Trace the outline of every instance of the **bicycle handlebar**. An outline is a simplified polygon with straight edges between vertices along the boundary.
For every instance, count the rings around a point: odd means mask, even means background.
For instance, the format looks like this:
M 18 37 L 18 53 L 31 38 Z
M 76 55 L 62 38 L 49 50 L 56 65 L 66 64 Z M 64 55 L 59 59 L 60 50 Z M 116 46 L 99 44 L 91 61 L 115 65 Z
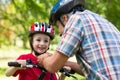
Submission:
M 24 66 L 20 64 L 17 62 L 8 62 L 8 66 L 20 67 L 25 68 L 33 68 L 34 67 L 39 68 L 45 71 L 46 71 L 45 68 L 44 68 L 41 66 L 39 66 L 35 64 L 28 64 Z
M 22 67 L 20 66 L 22 65 L 17 62 L 8 62 L 8 66 L 20 67 Z
M 32 64 L 28 64 L 24 66 L 20 64 L 17 62 L 8 62 L 8 66 L 20 67 L 27 68 L 33 68 L 34 67 L 39 68 L 46 71 L 45 68 L 44 68 L 41 66 L 36 65 Z M 70 74 L 65 68 L 61 68 L 63 69 L 60 69 L 60 72 L 64 73 L 65 75 L 69 77 L 70 75 L 68 74 Z M 71 72 L 71 74 L 74 74 L 74 72 Z
M 27 60 L 26 61 L 26 65 L 24 65 L 24 66 L 20 64 L 17 62 L 8 62 L 8 66 L 20 67 L 25 68 L 31 68 L 35 67 L 43 70 L 43 72 L 47 72 L 47 70 L 43 67 L 36 64 L 33 64 L 31 60 L 29 59 Z M 63 68 L 58 71 L 69 77 L 70 77 L 70 76 L 74 78 L 76 77 L 70 74 L 73 74 L 75 73 L 75 71 L 71 70 L 69 73 L 68 70 L 64 68 Z

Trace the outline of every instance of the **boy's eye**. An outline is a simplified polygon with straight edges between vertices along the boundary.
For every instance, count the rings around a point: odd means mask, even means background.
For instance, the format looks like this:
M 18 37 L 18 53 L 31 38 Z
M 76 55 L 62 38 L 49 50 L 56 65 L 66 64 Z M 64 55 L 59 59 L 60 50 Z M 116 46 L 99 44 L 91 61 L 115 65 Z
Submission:
M 44 40 L 44 42 L 48 42 L 48 40 Z
M 37 39 L 37 41 L 40 41 L 40 39 Z

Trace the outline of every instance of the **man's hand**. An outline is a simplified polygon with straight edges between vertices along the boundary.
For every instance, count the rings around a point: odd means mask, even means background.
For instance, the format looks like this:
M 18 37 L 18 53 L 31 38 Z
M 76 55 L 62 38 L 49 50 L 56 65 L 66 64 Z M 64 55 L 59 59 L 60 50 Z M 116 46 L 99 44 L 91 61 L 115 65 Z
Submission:
M 71 67 L 67 66 L 62 67 L 64 68 L 69 72 L 72 70 Z
M 54 73 L 61 69 L 62 68 L 69 57 L 57 51 L 56 50 L 53 54 L 47 53 L 41 54 L 43 55 L 38 56 L 38 60 L 37 60 L 39 65 L 43 66 L 48 72 Z
M 43 54 L 42 54 L 37 57 L 39 59 L 37 61 L 39 65 L 43 66 L 43 63 L 44 59 L 52 55 L 51 53 L 45 53 Z

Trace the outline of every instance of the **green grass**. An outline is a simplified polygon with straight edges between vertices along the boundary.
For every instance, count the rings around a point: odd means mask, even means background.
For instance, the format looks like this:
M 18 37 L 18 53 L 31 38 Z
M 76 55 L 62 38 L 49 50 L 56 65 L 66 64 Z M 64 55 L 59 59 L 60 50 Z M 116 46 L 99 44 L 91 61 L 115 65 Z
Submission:
M 2 46 L 4 47 L 0 48 L 0 77 L 7 77 L 5 76 L 5 72 L 8 67 L 7 63 L 10 61 L 14 61 L 19 55 L 27 52 L 30 52 L 30 50 L 25 50 L 22 48 L 14 46 L 8 46 L 10 47 Z M 0 79 L 1 80 L 1 78 Z
M 3 76 L 5 74 L 6 68 L 0 68 L 0 76 Z

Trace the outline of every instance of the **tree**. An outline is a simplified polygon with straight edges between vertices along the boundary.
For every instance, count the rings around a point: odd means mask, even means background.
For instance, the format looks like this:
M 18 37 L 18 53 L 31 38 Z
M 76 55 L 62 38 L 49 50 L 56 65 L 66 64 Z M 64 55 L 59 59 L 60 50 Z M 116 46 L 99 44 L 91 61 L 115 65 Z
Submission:
M 116 24 L 116 26 L 120 31 L 120 14 L 119 16 L 120 11 L 120 7 L 119 3 L 120 5 L 120 0 L 107 0 L 106 3 L 106 13 L 105 14 L 108 20 L 110 20 L 115 26 Z
M 29 33 L 28 29 L 32 23 L 36 21 L 43 22 L 48 22 L 49 14 L 52 7 L 57 1 L 55 0 L 0 0 L 0 30 L 1 32 L 0 36 L 3 36 L 1 37 L 0 38 L 0 45 L 4 44 L 8 44 L 11 45 L 14 41 L 16 38 L 16 37 L 20 39 L 23 43 L 23 47 L 26 48 L 27 48 L 28 37 L 28 33 Z M 85 7 L 90 10 L 99 14 L 106 18 L 110 21 L 115 25 L 116 25 L 119 30 L 120 30 L 120 17 L 119 12 L 120 14 L 120 8 L 119 6 L 120 0 L 86 0 L 86 4 Z M 11 34 L 9 34 L 9 38 L 5 33 L 7 33 L 8 29 Z M 58 32 L 55 33 L 58 34 Z M 8 38 L 9 40 L 9 41 L 7 40 Z
M 86 0 L 86 5 L 85 5 L 87 9 L 88 9 L 101 15 L 106 18 L 111 22 L 120 30 L 120 14 L 119 16 L 120 10 L 120 5 L 119 7 L 120 0 L 91 0 L 93 1 L 89 0 Z
M 26 48 L 27 48 L 28 34 L 29 30 L 28 32 L 28 28 L 31 26 L 29 25 L 36 21 L 43 22 L 41 21 L 48 22 L 48 18 L 49 14 L 48 15 L 49 11 L 49 8 L 47 8 L 53 5 L 50 3 L 48 3 L 48 0 L 42 0 L 44 1 L 38 0 L 10 0 L 12 1 L 5 0 L 4 4 L 3 2 L 2 5 L 3 3 L 2 7 L 4 6 L 5 8 L 0 9 L 2 15 L 3 15 L 2 19 L 4 20 L 8 20 L 10 22 L 7 24 L 11 24 L 11 28 L 14 33 L 16 39 L 16 37 L 18 37 L 22 40 L 23 44 L 23 47 Z M 54 2 L 52 0 L 50 1 Z M 4 9 L 4 14 L 3 12 Z

